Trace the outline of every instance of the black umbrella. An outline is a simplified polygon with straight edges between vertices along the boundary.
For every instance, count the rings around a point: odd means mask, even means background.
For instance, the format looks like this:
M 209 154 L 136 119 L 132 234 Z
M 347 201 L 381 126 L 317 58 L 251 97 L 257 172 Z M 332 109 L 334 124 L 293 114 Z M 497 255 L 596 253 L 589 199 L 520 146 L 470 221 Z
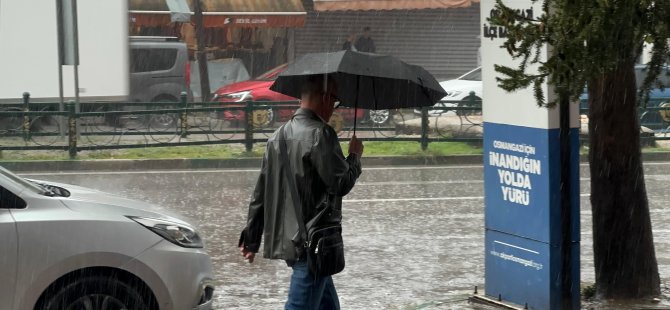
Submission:
M 346 50 L 337 52 L 306 54 L 291 64 L 285 71 L 280 74 L 270 89 L 289 96 L 300 98 L 302 85 L 310 76 L 328 74 L 337 81 L 338 89 L 338 96 L 342 106 L 377 110 L 432 106 L 447 94 L 433 76 L 420 66 L 408 64 L 392 56 L 358 52 Z

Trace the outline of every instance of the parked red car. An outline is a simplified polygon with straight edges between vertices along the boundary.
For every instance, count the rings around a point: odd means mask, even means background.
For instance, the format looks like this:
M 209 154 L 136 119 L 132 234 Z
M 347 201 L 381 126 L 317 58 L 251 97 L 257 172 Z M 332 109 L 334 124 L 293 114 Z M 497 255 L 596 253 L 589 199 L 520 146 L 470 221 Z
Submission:
M 253 101 L 266 101 L 271 102 L 294 101 L 298 99 L 272 91 L 270 88 L 279 74 L 287 68 L 288 64 L 283 64 L 268 71 L 254 79 L 235 83 L 224 86 L 216 90 L 213 100 L 219 102 L 226 104 L 226 106 L 242 106 L 238 102 Z M 356 117 L 359 121 L 366 119 L 378 124 L 385 124 L 390 118 L 390 113 L 388 110 L 370 111 L 359 109 Z M 287 121 L 294 113 L 296 109 L 276 109 L 268 111 L 270 121 Z M 223 113 L 224 119 L 240 121 L 245 119 L 245 112 L 240 110 L 228 110 Z M 345 108 L 341 108 L 336 111 L 337 114 L 341 115 L 344 121 L 354 121 L 354 109 Z

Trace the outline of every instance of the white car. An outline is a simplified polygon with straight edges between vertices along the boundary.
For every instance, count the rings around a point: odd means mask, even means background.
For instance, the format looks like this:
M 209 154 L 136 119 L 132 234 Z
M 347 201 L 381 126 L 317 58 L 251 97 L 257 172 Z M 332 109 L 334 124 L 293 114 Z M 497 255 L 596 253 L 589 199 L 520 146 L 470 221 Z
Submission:
M 447 95 L 440 100 L 443 101 L 453 101 L 451 102 L 439 102 L 433 106 L 436 107 L 454 107 L 459 106 L 460 103 L 453 102 L 457 101 L 465 103 L 469 100 L 470 93 L 474 91 L 475 98 L 473 98 L 481 103 L 482 97 L 482 88 L 483 88 L 481 72 L 481 67 L 478 67 L 455 79 L 440 82 L 440 84 L 447 93 Z M 449 112 L 449 110 L 429 110 L 429 115 L 434 116 L 438 116 Z M 416 109 L 415 113 L 420 114 L 421 110 Z
M 0 309 L 49 309 L 170 309 L 211 309 L 214 288 L 211 261 L 195 228 L 182 220 L 147 210 L 156 207 L 148 204 L 76 186 L 23 179 L 0 166 L 0 276 Z

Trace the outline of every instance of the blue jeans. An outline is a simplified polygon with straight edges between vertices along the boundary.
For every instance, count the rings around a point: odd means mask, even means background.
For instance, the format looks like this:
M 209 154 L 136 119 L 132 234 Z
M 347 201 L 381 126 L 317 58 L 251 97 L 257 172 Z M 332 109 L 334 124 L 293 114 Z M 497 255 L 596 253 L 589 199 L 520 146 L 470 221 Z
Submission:
M 288 299 L 285 305 L 285 310 L 340 310 L 339 300 L 331 276 L 318 278 L 316 280 L 310 272 L 306 260 L 303 259 L 296 262 L 293 266 L 293 272 L 288 295 Z

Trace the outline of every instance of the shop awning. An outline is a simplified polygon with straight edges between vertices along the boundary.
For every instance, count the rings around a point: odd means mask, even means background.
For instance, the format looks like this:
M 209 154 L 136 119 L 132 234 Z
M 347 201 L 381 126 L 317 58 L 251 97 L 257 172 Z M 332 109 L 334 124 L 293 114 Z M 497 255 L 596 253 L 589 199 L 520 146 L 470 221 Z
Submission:
M 305 24 L 306 13 L 301 0 L 212 0 L 201 0 L 201 6 L 203 10 L 204 22 L 204 27 L 301 27 Z M 132 24 L 136 26 L 164 26 L 171 23 L 171 12 L 166 0 L 129 0 L 129 11 Z M 186 0 L 192 16 L 193 0 Z
M 314 0 L 314 6 L 316 11 L 345 11 L 349 10 L 354 11 L 385 10 L 404 10 L 427 9 L 438 9 L 457 8 L 468 7 L 481 1 L 477 0 Z

